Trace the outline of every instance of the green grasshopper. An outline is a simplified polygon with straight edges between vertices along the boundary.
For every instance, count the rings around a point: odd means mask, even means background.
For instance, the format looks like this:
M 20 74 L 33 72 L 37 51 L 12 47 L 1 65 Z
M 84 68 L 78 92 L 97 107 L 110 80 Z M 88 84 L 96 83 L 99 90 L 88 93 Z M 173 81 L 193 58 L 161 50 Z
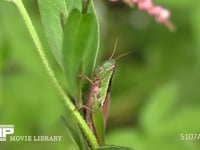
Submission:
M 103 63 L 103 65 L 95 69 L 92 79 L 87 78 L 89 77 L 83 76 L 83 77 L 90 82 L 91 85 L 86 106 L 89 109 L 86 109 L 85 118 L 88 125 L 95 135 L 100 146 L 104 145 L 105 144 L 104 139 L 104 132 L 107 120 L 109 103 L 110 101 L 110 93 L 112 81 L 116 66 L 116 60 L 125 55 L 127 55 L 127 53 L 120 56 L 114 59 L 112 59 L 113 56 L 116 50 L 117 41 L 116 40 L 115 47 L 113 53 L 109 59 Z
M 90 78 L 85 77 L 91 84 L 90 91 L 88 96 L 88 100 L 86 106 L 87 107 L 85 115 L 86 121 L 90 128 L 92 130 L 96 137 L 98 141 L 99 145 L 104 145 L 104 131 L 106 124 L 109 101 L 110 101 L 110 94 L 111 84 L 114 72 L 115 72 L 115 68 L 116 64 L 115 65 L 115 60 L 107 60 L 102 66 L 95 69 L 92 80 L 88 79 Z
M 104 145 L 104 138 L 103 140 L 104 134 L 104 129 L 106 124 L 108 108 L 109 103 L 110 99 L 110 92 L 111 84 L 116 65 L 114 60 L 108 60 L 110 61 L 106 61 L 102 66 L 103 67 L 98 67 L 95 71 L 92 79 L 91 86 L 89 94 L 89 98 L 86 106 L 92 109 L 92 111 L 90 110 L 86 110 L 86 120 L 90 128 L 91 128 L 95 135 L 98 141 L 99 145 Z

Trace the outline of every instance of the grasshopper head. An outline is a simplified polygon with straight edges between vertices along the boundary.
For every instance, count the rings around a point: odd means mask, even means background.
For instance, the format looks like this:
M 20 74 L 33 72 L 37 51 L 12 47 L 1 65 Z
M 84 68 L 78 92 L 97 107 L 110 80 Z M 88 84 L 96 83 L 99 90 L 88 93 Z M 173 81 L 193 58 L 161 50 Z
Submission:
M 107 60 L 109 61 L 105 61 L 105 62 L 102 66 L 95 69 L 95 73 L 94 73 L 97 77 L 101 77 L 105 75 L 109 72 L 113 72 L 115 68 L 115 60 Z

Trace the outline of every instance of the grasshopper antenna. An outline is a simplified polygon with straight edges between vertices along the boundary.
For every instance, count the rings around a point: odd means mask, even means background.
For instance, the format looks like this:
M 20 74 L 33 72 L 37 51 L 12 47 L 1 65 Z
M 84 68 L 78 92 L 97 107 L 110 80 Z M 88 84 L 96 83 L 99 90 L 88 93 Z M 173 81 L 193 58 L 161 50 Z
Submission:
M 119 57 L 114 58 L 115 61 L 123 57 L 132 53 L 134 52 L 132 51 L 128 51 L 130 52 L 127 52 L 118 56 Z
M 109 60 L 113 60 L 112 59 L 116 51 L 118 42 L 118 38 L 117 38 L 114 45 L 114 49 L 111 56 L 110 56 Z

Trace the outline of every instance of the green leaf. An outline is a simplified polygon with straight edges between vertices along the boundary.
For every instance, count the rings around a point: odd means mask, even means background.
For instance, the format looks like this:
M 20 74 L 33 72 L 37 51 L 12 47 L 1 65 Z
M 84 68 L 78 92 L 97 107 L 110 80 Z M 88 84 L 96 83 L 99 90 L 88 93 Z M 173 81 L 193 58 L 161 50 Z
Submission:
M 63 14 L 65 16 L 67 16 L 67 12 L 68 14 L 66 7 L 65 0 L 60 0 L 56 1 L 50 0 L 38 0 L 39 9 L 46 37 L 51 50 L 60 66 L 63 67 L 62 45 L 63 35 L 63 31 L 61 23 L 61 14 Z
M 171 114 L 172 116 L 172 111 L 178 99 L 178 86 L 177 82 L 171 82 L 159 88 L 151 98 L 144 109 L 143 110 L 141 115 L 141 119 L 142 123 L 146 128 L 150 129 L 157 128 L 159 124 L 166 120 Z
M 66 73 L 66 77 L 69 85 L 68 90 L 69 94 L 75 99 L 79 99 L 78 94 L 80 90 L 78 87 L 77 83 L 79 78 L 78 77 L 79 74 L 83 74 L 89 76 L 91 75 L 93 69 L 95 64 L 98 47 L 98 27 L 96 17 L 94 13 L 84 14 L 82 14 L 76 9 L 70 13 L 64 28 L 64 35 L 63 50 L 64 64 L 64 68 Z
M 77 74 L 81 72 L 78 71 L 80 69 L 82 73 L 89 76 L 92 71 L 95 64 L 97 54 L 98 42 L 98 26 L 93 4 L 92 0 L 89 4 L 88 10 L 89 14 L 81 14 L 80 12 L 82 9 L 82 1 L 66 0 L 68 1 L 62 0 L 58 1 L 46 0 L 38 0 L 38 2 L 41 18 L 44 28 L 44 29 L 50 48 L 54 55 L 57 61 L 60 65 L 66 72 L 66 77 L 69 85 L 68 88 L 69 93 L 73 98 L 77 99 L 78 91 L 80 92 L 80 85 L 78 90 L 77 87 Z M 65 26 L 65 36 L 63 40 L 62 17 L 67 20 Z M 74 15 L 74 8 L 78 9 L 80 16 Z M 72 55 L 77 58 L 71 58 Z M 72 61 L 68 60 L 70 59 L 75 59 Z M 65 61 L 65 65 L 64 67 L 63 61 Z
M 154 131 L 156 135 L 160 134 L 167 135 L 177 135 L 175 136 L 176 138 L 178 133 L 178 135 L 181 133 L 195 133 L 199 131 L 200 121 L 196 118 L 199 118 L 200 111 L 198 105 L 196 106 L 185 106 L 180 109 L 180 110 L 173 114 L 173 116 L 172 116 L 159 127 Z
M 93 150 L 134 150 L 131 148 L 121 146 L 117 146 L 111 145 L 113 146 L 104 146 Z

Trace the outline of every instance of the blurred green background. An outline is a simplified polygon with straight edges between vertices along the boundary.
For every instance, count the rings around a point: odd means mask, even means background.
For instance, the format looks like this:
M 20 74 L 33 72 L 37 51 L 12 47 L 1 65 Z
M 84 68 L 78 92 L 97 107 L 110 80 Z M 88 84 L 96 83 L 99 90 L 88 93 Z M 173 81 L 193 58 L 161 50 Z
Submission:
M 117 61 L 117 68 L 112 87 L 112 95 L 109 120 L 106 135 L 107 144 L 112 144 L 129 146 L 137 150 L 153 150 L 157 149 L 164 150 L 200 150 L 200 140 L 181 140 L 180 133 L 200 133 L 200 64 L 200 3 L 196 1 L 184 0 L 180 1 L 168 0 L 154 0 L 155 3 L 160 4 L 170 9 L 172 14 L 171 20 L 175 24 L 177 28 L 176 32 L 172 33 L 162 25 L 157 24 L 153 18 L 135 8 L 131 9 L 122 3 L 111 3 L 107 1 L 100 1 L 96 0 L 95 5 L 97 9 L 100 22 L 101 38 L 100 51 L 98 59 L 98 65 L 109 57 L 112 52 L 115 40 L 119 37 L 117 52 L 116 56 L 128 51 L 133 51 L 134 53 Z M 0 1 L 0 50 L 1 54 L 0 63 L 1 80 L 0 81 L 0 124 L 15 124 L 15 135 L 60 135 L 63 137 L 62 142 L 0 142 L 0 149 L 5 150 L 29 150 L 33 149 L 60 150 L 67 149 L 71 150 L 76 149 L 76 146 L 71 140 L 60 119 L 60 116 L 66 113 L 62 103 L 47 75 L 43 67 L 24 23 L 15 6 L 4 1 Z M 24 1 L 27 9 L 45 46 L 46 52 L 60 82 L 65 86 L 65 81 L 63 73 L 54 59 L 48 47 L 43 31 L 38 10 L 37 4 L 35 0 Z

